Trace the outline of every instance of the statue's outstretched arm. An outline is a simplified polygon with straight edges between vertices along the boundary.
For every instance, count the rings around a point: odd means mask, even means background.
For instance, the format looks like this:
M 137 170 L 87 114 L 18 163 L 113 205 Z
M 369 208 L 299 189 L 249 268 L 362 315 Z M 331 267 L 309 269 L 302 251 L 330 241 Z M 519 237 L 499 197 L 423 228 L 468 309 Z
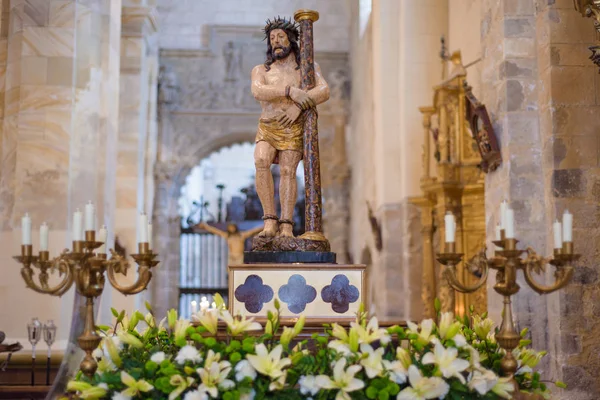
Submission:
M 252 237 L 263 230 L 264 228 L 264 226 L 260 226 L 246 231 L 241 232 L 242 237 L 244 240 L 248 238 Z
M 328 100 L 330 96 L 330 91 L 329 87 L 327 83 L 322 75 L 320 66 L 315 62 L 315 87 L 307 92 L 308 94 L 313 101 L 318 105 Z
M 215 235 L 225 238 L 229 237 L 228 236 L 227 232 L 218 229 L 203 222 L 202 222 L 197 225 L 196 226 L 209 232 Z
M 264 77 L 265 71 L 265 67 L 262 65 L 258 65 L 252 70 L 251 79 L 252 83 L 251 88 L 252 93 L 255 99 L 259 101 L 270 101 L 279 98 L 286 98 L 285 88 L 279 88 L 271 85 L 267 85 Z

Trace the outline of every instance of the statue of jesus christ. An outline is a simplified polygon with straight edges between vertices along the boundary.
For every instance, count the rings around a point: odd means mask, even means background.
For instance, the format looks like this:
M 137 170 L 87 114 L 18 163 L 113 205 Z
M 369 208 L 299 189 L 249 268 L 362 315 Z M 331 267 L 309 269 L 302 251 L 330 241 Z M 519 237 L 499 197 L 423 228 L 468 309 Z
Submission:
M 251 87 L 253 95 L 261 104 L 262 112 L 257 131 L 255 153 L 256 187 L 264 212 L 265 228 L 258 236 L 265 237 L 273 237 L 277 235 L 293 237 L 293 215 L 297 194 L 296 171 L 299 162 L 303 156 L 303 112 L 329 99 L 329 88 L 321 73 L 320 67 L 315 62 L 315 87 L 308 91 L 301 90 L 300 56 L 298 42 L 299 31 L 297 25 L 291 20 L 278 18 L 268 21 L 264 29 L 267 42 L 267 57 L 266 62 L 253 68 L 251 77 L 252 81 Z M 275 214 L 274 187 L 270 166 L 278 161 L 280 167 L 280 181 L 281 219 Z

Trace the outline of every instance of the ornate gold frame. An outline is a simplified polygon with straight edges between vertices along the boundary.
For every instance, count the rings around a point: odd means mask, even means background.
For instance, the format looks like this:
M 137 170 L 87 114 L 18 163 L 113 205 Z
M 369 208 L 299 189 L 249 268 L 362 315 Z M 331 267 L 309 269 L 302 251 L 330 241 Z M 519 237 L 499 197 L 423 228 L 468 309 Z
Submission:
M 481 165 L 486 162 L 481 153 L 466 115 L 469 104 L 469 96 L 473 98 L 470 87 L 466 84 L 466 70 L 462 63 L 460 50 L 443 59 L 445 71 L 447 59 L 453 63 L 449 77 L 443 76 L 442 83 L 434 87 L 433 105 L 419 108 L 423 116 L 423 174 L 421 180 L 422 195 L 410 200 L 421 208 L 423 255 L 422 297 L 424 304 L 424 317 L 435 316 L 434 301 L 436 297 L 440 299 L 443 311 L 452 311 L 462 316 L 471 304 L 479 313 L 487 310 L 487 295 L 485 286 L 471 294 L 455 292 L 449 285 L 435 259 L 435 254 L 444 252 L 444 215 L 451 211 L 456 217 L 457 224 L 456 237 L 457 252 L 464 253 L 466 261 L 476 257 L 484 246 L 486 234 L 484 195 L 484 170 Z M 467 285 L 475 284 L 480 278 L 468 271 L 470 263 L 462 263 L 456 269 L 459 280 Z M 500 163 L 499 154 L 494 154 L 495 163 Z

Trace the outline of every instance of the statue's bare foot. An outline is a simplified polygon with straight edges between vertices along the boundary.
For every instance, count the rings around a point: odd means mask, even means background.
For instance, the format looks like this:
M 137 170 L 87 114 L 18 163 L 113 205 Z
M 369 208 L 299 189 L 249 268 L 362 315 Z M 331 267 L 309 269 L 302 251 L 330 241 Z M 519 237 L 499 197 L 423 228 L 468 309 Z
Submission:
M 275 220 L 269 219 L 265 221 L 264 226 L 265 226 L 263 230 L 257 235 L 260 237 L 272 237 L 276 236 L 278 229 L 278 224 L 277 220 Z
M 294 237 L 293 232 L 293 226 L 290 224 L 281 224 L 280 227 L 280 233 L 279 231 L 280 236 L 285 237 Z

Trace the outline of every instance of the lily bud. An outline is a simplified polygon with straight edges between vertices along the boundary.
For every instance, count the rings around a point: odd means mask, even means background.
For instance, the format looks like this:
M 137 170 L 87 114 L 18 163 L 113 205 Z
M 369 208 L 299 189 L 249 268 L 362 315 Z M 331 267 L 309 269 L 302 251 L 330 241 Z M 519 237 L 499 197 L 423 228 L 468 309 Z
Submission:
M 118 350 L 111 337 L 108 338 L 105 338 L 104 341 L 106 348 L 113 364 L 118 367 L 121 367 L 122 363 Z
M 79 381 L 69 381 L 67 385 L 67 391 L 82 391 L 88 389 L 92 387 L 92 385 L 88 383 Z
M 294 333 L 295 335 L 299 335 L 302 331 L 304 327 L 305 323 L 305 319 L 306 319 L 304 315 L 301 315 L 294 327 Z
M 267 320 L 265 327 L 265 334 L 272 335 L 273 333 L 273 326 L 271 320 Z
M 167 316 L 167 320 L 169 328 L 172 330 L 174 329 L 176 321 L 177 321 L 177 311 L 174 309 L 172 309 L 168 311 Z
M 143 344 L 137 337 L 130 333 L 126 332 L 122 332 L 117 335 L 122 342 L 128 344 L 133 347 L 138 348 L 143 348 L 144 346 Z M 111 357 L 112 359 L 112 354 Z
M 411 364 L 412 364 L 412 360 L 410 355 L 407 350 L 401 347 L 398 347 L 397 350 L 396 358 L 400 361 L 405 369 L 408 369 Z

